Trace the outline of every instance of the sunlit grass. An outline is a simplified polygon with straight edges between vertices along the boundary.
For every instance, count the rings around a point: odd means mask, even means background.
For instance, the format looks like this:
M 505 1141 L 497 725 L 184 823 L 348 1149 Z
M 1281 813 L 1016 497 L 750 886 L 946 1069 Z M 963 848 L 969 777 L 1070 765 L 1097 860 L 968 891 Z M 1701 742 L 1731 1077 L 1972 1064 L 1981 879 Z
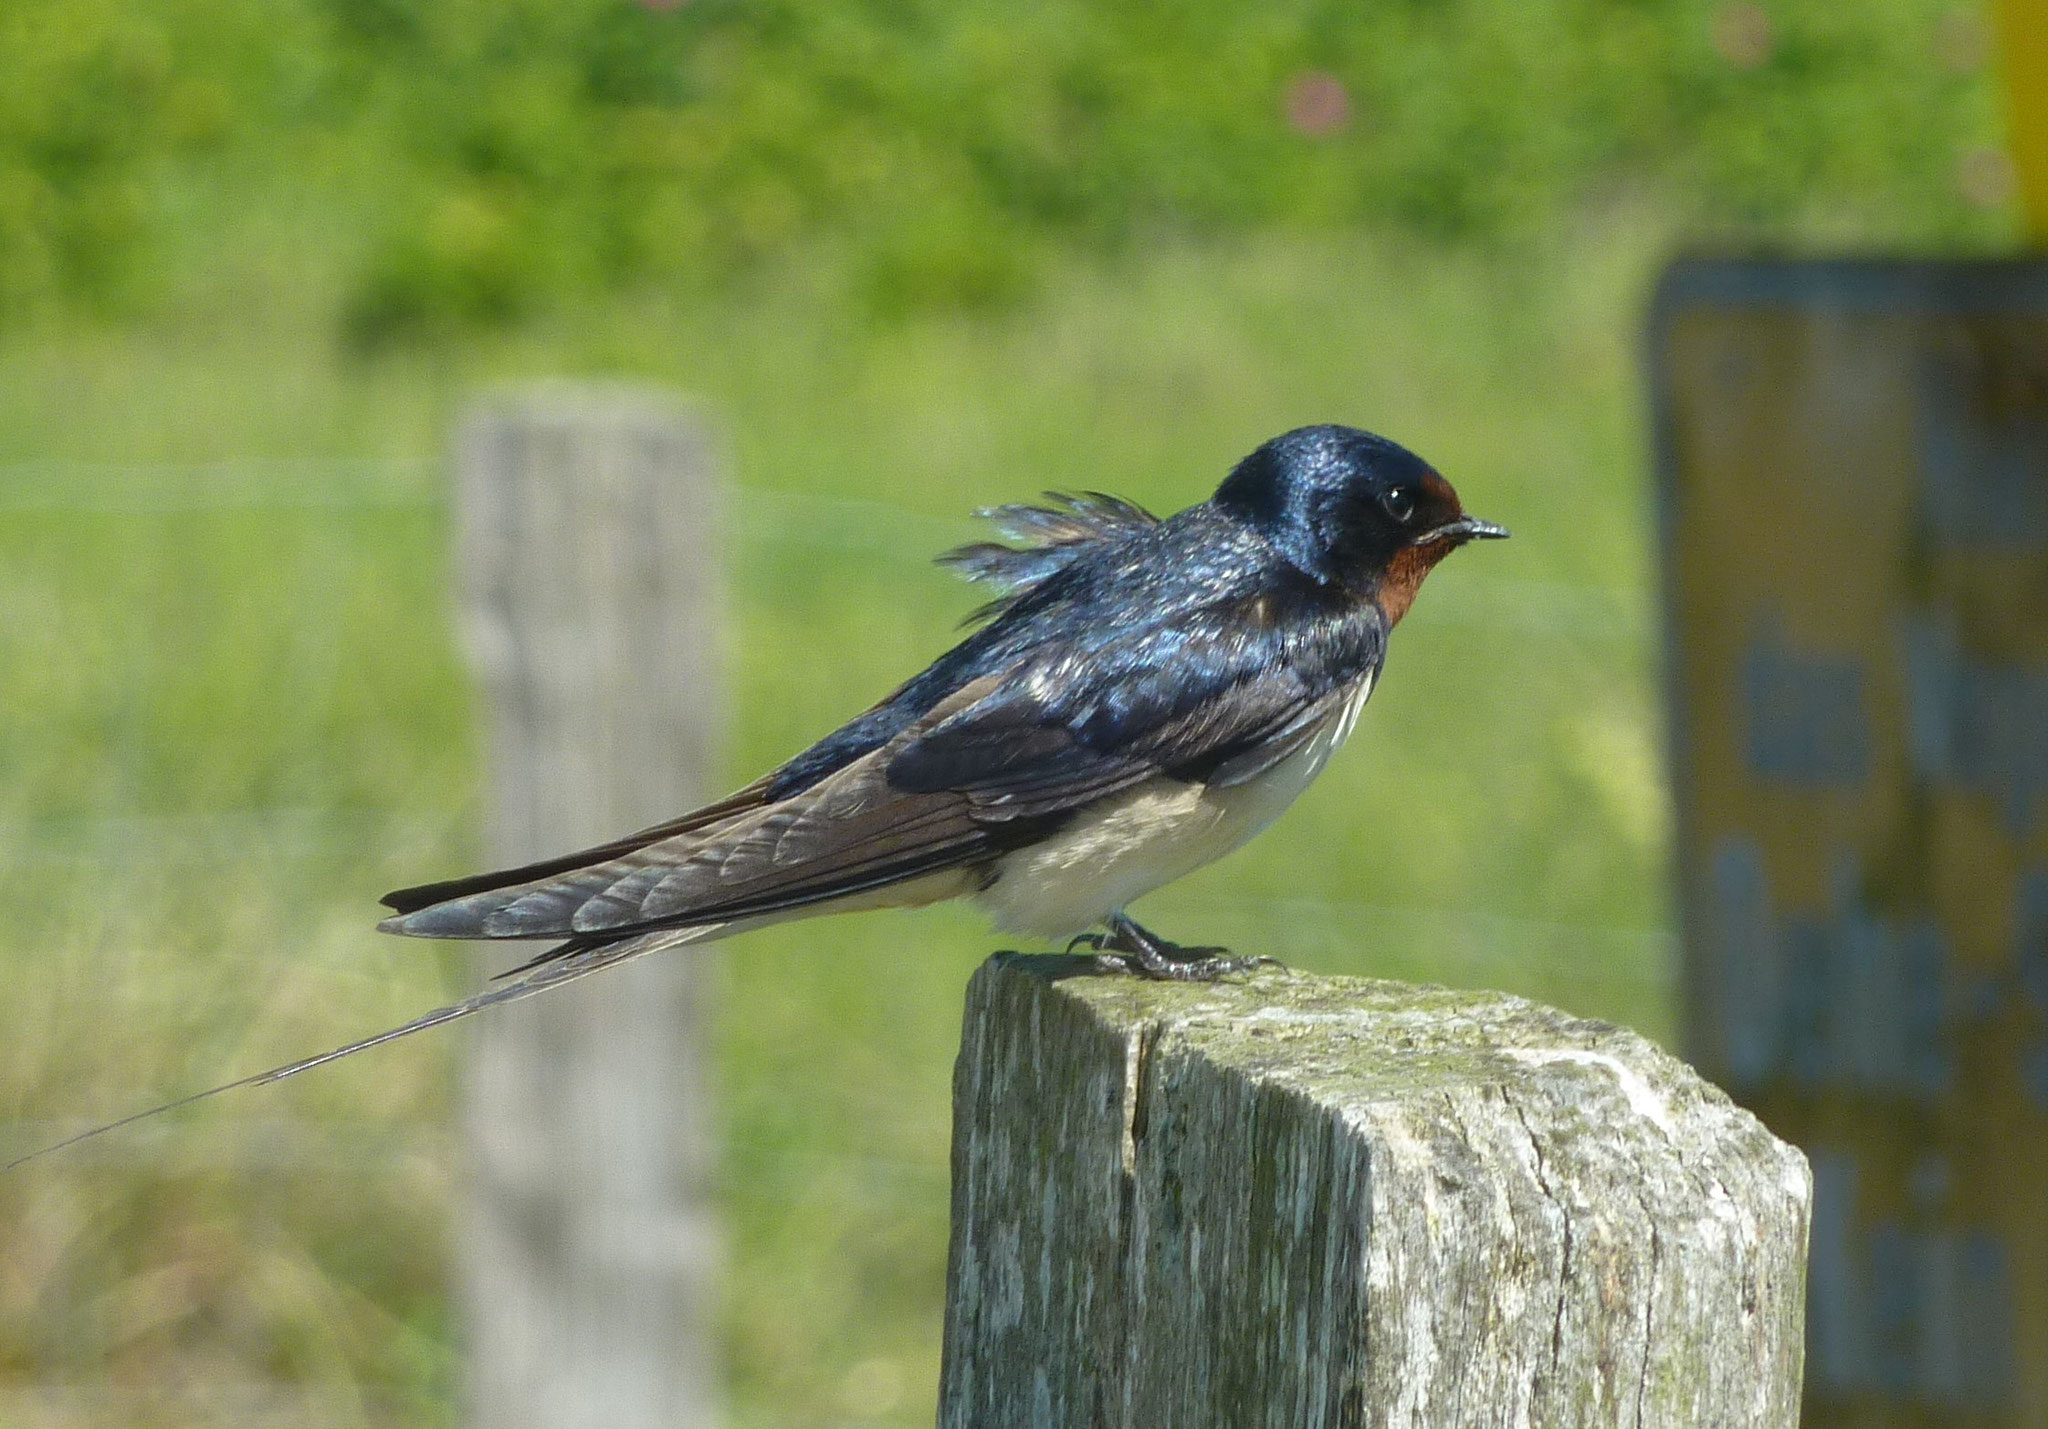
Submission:
M 374 897 L 392 884 L 458 870 L 475 858 L 473 706 L 451 638 L 439 454 L 456 405 L 477 386 L 558 371 L 660 378 L 701 395 L 723 425 L 742 487 L 729 512 L 731 783 L 794 751 L 941 650 L 974 598 L 925 559 L 968 532 L 967 509 L 1053 487 L 1103 487 L 1169 510 L 1203 497 L 1236 456 L 1285 426 L 1334 419 L 1377 427 L 1423 451 L 1516 540 L 1459 555 L 1426 590 L 1355 741 L 1293 814 L 1243 854 L 1152 900 L 1161 928 L 1326 969 L 1503 986 L 1665 1034 L 1672 1028 L 1645 475 L 1632 351 L 1652 238 L 1620 226 L 1592 246 L 1512 267 L 1361 244 L 1168 253 L 1122 273 L 1074 272 L 1025 313 L 870 329 L 789 289 L 709 314 L 627 310 L 453 356 L 350 362 L 320 338 L 322 314 L 281 307 L 254 329 L 37 335 L 0 345 L 0 866 L 16 893 L 0 946 L 0 1115 L 11 1147 L 345 1039 L 430 1006 L 467 975 L 432 949 L 370 934 Z M 460 1036 L 439 1036 L 202 1109 L 0 1182 L 0 1424 L 215 1422 L 224 1397 L 291 1390 L 272 1423 L 445 1423 L 458 1381 L 445 1296 L 449 1218 L 461 1171 L 447 1093 Z M 730 1247 L 726 1326 L 736 1424 L 929 1423 L 945 1245 L 947 1101 L 963 981 L 994 942 L 971 914 L 940 909 L 775 929 L 720 948 L 718 1048 Z

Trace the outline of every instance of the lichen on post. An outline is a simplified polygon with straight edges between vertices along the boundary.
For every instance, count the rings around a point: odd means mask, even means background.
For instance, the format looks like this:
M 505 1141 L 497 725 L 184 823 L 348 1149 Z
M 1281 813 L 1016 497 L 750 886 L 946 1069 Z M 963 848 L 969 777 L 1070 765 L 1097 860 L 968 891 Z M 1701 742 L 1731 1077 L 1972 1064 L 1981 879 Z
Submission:
M 1201 986 L 1087 974 L 1088 960 L 997 955 L 971 983 L 955 1087 L 953 1214 L 940 1425 L 1154 1426 L 1797 1425 L 1810 1179 L 1804 1159 L 1685 1066 L 1630 1030 L 1567 1016 L 1514 997 L 1277 971 Z

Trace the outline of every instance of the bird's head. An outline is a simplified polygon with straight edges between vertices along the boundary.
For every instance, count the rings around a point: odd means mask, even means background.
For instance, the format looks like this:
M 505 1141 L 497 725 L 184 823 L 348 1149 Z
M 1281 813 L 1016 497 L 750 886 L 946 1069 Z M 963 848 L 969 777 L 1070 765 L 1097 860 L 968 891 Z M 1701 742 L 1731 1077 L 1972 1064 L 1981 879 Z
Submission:
M 1506 529 L 1467 515 L 1454 489 L 1432 467 L 1398 444 L 1366 431 L 1337 425 L 1298 427 L 1265 443 L 1239 463 L 1218 490 L 1211 504 L 1264 533 L 1289 561 L 1317 579 L 1378 598 L 1390 620 L 1399 620 L 1429 569 L 1451 551 L 1471 540 L 1507 537 Z

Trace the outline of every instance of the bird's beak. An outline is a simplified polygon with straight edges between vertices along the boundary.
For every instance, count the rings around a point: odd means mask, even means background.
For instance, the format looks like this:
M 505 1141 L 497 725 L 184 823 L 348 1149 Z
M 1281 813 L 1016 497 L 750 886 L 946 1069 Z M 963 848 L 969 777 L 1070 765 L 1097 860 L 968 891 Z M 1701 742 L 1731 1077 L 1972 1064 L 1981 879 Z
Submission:
M 1481 539 L 1506 539 L 1512 534 L 1502 526 L 1469 516 L 1463 516 L 1430 531 L 1422 539 L 1422 543 L 1448 539 L 1458 544 Z

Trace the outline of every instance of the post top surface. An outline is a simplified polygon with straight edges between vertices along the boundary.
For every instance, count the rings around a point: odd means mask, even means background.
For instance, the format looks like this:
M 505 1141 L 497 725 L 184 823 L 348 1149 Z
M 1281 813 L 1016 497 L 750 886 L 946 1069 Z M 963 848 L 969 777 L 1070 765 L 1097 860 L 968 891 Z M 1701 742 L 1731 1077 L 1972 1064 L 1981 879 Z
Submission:
M 975 976 L 983 996 L 1038 987 L 1083 1009 L 1110 1033 L 1190 1054 L 1253 1083 L 1293 1092 L 1342 1116 L 1368 1118 L 1478 1087 L 1546 1094 L 1603 1118 L 1618 1140 L 1644 1140 L 1692 1156 L 1739 1142 L 1754 1155 L 1760 1138 L 1775 1145 L 1786 1189 L 1804 1201 L 1809 1180 L 1804 1158 L 1684 1063 L 1629 1028 L 1564 1013 L 1514 995 L 1268 968 L 1212 983 L 1174 983 L 1092 973 L 1090 958 L 997 954 Z

